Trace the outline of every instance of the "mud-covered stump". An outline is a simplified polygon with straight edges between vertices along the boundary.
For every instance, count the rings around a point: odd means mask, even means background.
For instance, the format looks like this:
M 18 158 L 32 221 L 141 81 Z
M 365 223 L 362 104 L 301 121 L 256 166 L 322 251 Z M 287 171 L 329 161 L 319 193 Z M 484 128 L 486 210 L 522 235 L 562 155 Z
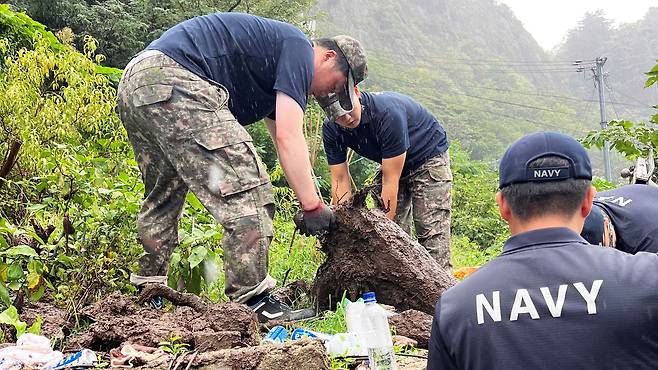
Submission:
M 387 219 L 384 213 L 379 209 L 369 210 L 364 205 L 365 195 L 361 193 L 354 196 L 351 203 L 339 206 L 335 211 L 336 227 L 320 239 L 323 251 L 327 254 L 327 260 L 318 269 L 312 290 L 321 309 L 332 309 L 345 291 L 352 301 L 360 294 L 367 291 L 375 291 L 379 302 L 394 306 L 399 310 L 415 309 L 433 315 L 436 301 L 444 291 L 455 284 L 457 280 L 449 273 L 440 267 L 424 248 L 403 231 L 398 225 Z
M 200 353 L 195 358 L 190 357 L 191 363 L 190 369 L 205 370 L 221 370 L 225 369 L 238 370 L 296 370 L 300 369 L 311 370 L 321 370 L 330 369 L 330 364 L 323 345 L 318 341 L 305 339 L 278 345 L 265 345 Z M 145 366 L 141 369 L 168 370 L 168 364 L 161 364 L 155 367 Z M 186 368 L 189 363 L 183 360 L 179 368 Z

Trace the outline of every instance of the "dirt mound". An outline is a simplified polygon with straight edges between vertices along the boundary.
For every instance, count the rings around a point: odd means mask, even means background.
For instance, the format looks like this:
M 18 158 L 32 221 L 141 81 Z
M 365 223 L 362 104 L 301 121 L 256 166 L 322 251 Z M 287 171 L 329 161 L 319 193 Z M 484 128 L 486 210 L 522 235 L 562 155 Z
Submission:
M 335 210 L 336 220 L 336 227 L 320 239 L 321 245 L 328 258 L 318 269 L 312 290 L 321 308 L 333 308 L 344 292 L 353 300 L 361 294 L 368 291 L 376 292 L 378 302 L 393 306 L 400 310 L 415 309 L 432 315 L 436 302 L 442 293 L 457 282 L 452 275 L 440 267 L 424 248 L 414 240 L 392 221 L 388 220 L 381 210 L 371 210 L 364 207 L 366 193 L 363 191 L 354 195 L 351 203 L 342 205 Z
M 93 350 L 106 352 L 127 342 L 153 347 L 157 347 L 160 342 L 176 335 L 181 337 L 181 342 L 190 344 L 191 349 L 203 352 L 232 348 L 258 345 L 259 340 L 257 316 L 245 305 L 234 303 L 227 303 L 208 306 L 202 313 L 188 307 L 179 307 L 172 313 L 141 307 L 125 296 L 113 294 L 82 312 L 83 317 L 90 319 L 92 322 L 87 330 L 83 333 L 72 336 L 65 341 L 67 349 L 75 350 L 81 348 L 88 348 Z

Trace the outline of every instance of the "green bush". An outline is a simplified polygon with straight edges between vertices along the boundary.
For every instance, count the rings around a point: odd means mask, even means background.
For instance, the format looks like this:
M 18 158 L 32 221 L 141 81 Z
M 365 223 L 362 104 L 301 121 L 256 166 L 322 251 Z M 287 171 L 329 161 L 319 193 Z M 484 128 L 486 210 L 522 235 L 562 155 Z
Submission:
M 468 153 L 462 150 L 458 142 L 452 141 L 450 150 L 451 164 L 453 174 L 452 199 L 452 221 L 451 232 L 456 237 L 466 237 L 482 248 L 499 247 L 509 236 L 506 222 L 500 217 L 495 199 L 498 185 L 498 174 L 490 165 L 484 162 L 471 160 Z

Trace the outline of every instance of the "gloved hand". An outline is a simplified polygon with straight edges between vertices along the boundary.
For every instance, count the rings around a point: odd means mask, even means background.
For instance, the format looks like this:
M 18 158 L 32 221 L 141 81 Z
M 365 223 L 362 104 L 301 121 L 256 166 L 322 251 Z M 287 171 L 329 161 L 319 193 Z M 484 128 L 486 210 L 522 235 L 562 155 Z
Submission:
M 319 201 L 318 206 L 310 210 L 301 210 L 295 215 L 294 220 L 297 227 L 303 235 L 317 235 L 324 231 L 328 230 L 335 224 L 335 216 L 331 208 L 323 203 L 322 201 Z

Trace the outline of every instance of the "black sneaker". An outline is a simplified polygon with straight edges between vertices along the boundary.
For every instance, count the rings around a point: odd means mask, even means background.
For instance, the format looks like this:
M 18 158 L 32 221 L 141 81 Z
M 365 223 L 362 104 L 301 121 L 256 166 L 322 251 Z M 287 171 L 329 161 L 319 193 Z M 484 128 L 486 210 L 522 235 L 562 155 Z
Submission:
M 265 292 L 251 298 L 246 303 L 253 311 L 257 313 L 258 319 L 261 324 L 271 320 L 290 321 L 297 321 L 314 317 L 316 314 L 315 310 L 311 309 L 307 309 L 293 310 L 288 306 L 279 300 L 277 297 Z

